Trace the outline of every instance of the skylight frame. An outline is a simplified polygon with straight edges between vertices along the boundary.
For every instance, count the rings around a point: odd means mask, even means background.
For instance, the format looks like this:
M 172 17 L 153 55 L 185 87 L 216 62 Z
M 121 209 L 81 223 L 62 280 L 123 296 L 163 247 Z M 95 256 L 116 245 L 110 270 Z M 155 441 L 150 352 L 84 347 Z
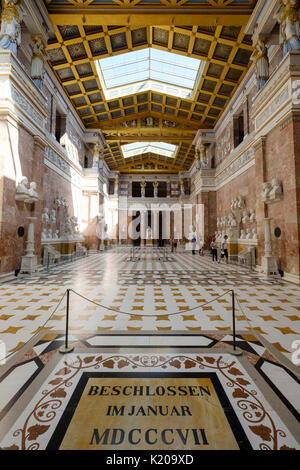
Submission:
M 121 55 L 104 58 L 96 61 L 96 67 L 103 91 L 106 99 L 111 99 L 134 94 L 145 91 L 152 91 L 170 95 L 182 98 L 193 99 L 196 92 L 198 84 L 204 68 L 205 62 L 198 59 L 192 58 L 150 47 L 125 53 Z M 115 85 L 108 87 L 107 84 L 108 80 Z M 135 71 L 133 65 L 138 66 Z M 124 59 L 125 55 L 127 58 L 126 62 Z M 174 78 L 173 83 L 170 77 Z
M 155 142 L 141 141 L 139 142 L 134 142 L 129 144 L 121 145 L 121 148 L 124 158 L 125 159 L 145 154 L 150 153 L 170 158 L 175 158 L 178 150 L 178 146 L 164 142 Z

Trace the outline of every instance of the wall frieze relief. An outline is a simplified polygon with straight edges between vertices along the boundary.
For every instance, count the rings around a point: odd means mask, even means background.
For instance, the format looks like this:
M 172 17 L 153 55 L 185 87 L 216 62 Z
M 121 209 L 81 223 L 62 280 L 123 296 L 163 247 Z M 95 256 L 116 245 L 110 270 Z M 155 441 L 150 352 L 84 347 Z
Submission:
M 197 193 L 204 190 L 207 191 L 209 190 L 216 191 L 222 186 L 226 184 L 233 178 L 244 171 L 250 166 L 252 166 L 252 161 L 254 162 L 255 155 L 254 154 L 254 150 L 252 145 L 254 141 L 254 134 L 252 133 L 245 138 L 244 142 L 230 153 L 223 162 L 219 165 L 217 169 L 213 169 L 201 170 L 196 176 L 194 182 L 196 194 Z
M 54 150 L 51 147 L 47 146 L 45 150 L 45 157 L 53 163 L 59 168 L 64 171 L 67 175 L 71 175 L 71 166 Z
M 14 103 L 14 104 L 18 105 L 19 109 L 18 110 L 18 114 L 20 114 L 28 119 L 29 116 L 35 125 L 40 128 L 43 129 L 45 128 L 45 119 L 42 114 L 39 113 L 24 97 L 13 85 L 11 88 L 11 97 Z
M 296 52 L 287 55 L 262 89 L 253 99 L 253 107 L 251 115 L 255 122 L 255 127 L 257 134 L 264 128 L 264 133 L 269 132 L 265 128 L 278 123 L 277 122 L 284 113 L 300 106 L 300 54 Z

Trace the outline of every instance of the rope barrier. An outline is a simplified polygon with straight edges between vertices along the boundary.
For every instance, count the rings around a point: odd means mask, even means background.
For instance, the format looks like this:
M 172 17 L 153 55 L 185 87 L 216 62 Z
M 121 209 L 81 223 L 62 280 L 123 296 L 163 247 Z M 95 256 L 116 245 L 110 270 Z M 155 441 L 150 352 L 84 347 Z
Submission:
M 67 291 L 65 291 L 61 299 L 50 316 L 44 323 L 40 328 L 39 326 L 39 331 L 32 336 L 30 338 L 26 343 L 19 348 L 13 351 L 7 355 L 3 357 L 0 357 L 0 361 L 4 361 L 17 352 L 36 336 L 40 333 L 45 326 L 51 319 L 53 315 L 54 315 L 61 304 L 63 300 L 67 293 Z
M 229 290 L 217 297 L 209 301 L 202 305 L 197 306 L 192 308 L 181 311 L 173 312 L 161 315 L 154 314 L 152 315 L 142 314 L 138 314 L 126 312 L 120 310 L 105 306 L 94 301 L 80 294 L 72 289 L 69 290 L 73 292 L 73 293 L 87 301 L 102 308 L 112 311 L 116 313 L 123 314 L 129 316 L 149 317 L 170 316 L 179 315 L 185 313 L 193 311 L 204 307 L 215 301 L 233 291 Z

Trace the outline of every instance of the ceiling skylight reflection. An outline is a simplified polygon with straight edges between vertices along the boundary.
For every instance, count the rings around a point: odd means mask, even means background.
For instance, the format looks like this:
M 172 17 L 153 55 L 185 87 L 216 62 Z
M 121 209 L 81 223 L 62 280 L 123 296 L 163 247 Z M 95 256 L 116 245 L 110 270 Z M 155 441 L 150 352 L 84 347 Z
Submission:
M 144 91 L 150 90 L 182 97 L 192 97 L 195 85 L 198 82 L 203 70 L 204 62 L 196 59 L 152 48 L 148 48 L 106 58 L 96 61 L 97 70 L 106 99 L 127 95 Z

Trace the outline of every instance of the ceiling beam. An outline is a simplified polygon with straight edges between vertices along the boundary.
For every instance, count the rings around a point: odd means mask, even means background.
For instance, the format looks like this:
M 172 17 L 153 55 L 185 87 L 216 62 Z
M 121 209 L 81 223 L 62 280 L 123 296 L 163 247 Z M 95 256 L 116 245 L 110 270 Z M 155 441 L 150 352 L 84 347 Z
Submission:
M 137 6 L 130 8 L 122 8 L 118 7 L 114 8 L 102 6 L 97 8 L 93 7 L 79 8 L 71 6 L 70 7 L 48 6 L 50 17 L 54 25 L 111 25 L 113 20 L 114 25 L 129 26 L 176 25 L 179 26 L 191 25 L 206 26 L 245 26 L 248 22 L 253 9 L 245 8 L 233 8 L 229 7 L 221 8 L 188 8 L 183 6 L 176 8 L 164 8 L 161 4 L 159 7 L 143 8 Z

